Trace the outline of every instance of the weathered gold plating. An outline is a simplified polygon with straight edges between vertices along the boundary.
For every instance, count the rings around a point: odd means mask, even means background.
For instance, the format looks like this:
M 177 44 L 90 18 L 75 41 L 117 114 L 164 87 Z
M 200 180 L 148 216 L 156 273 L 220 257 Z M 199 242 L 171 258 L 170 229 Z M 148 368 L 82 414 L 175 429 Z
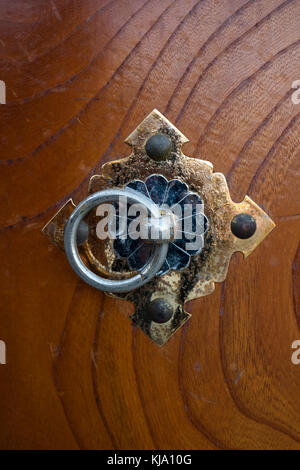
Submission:
M 135 305 L 135 312 L 130 318 L 157 344 L 162 345 L 191 317 L 184 309 L 184 302 L 213 293 L 215 282 L 221 282 L 225 280 L 231 256 L 234 252 L 241 251 L 246 258 L 276 226 L 270 217 L 254 202 L 247 195 L 241 203 L 235 203 L 231 200 L 226 180 L 222 173 L 213 173 L 213 166 L 210 162 L 185 156 L 182 152 L 182 145 L 189 140 L 155 108 L 129 136 L 125 142 L 133 148 L 129 157 L 104 164 L 101 175 L 94 175 L 89 182 L 89 194 L 106 188 L 121 187 L 135 179 L 145 180 L 151 174 L 160 173 L 170 180 L 175 178 L 187 183 L 190 189 L 200 195 L 204 202 L 205 213 L 209 220 L 209 227 L 205 237 L 205 246 L 200 254 L 192 258 L 189 266 L 182 271 L 172 271 L 162 277 L 157 276 L 149 283 L 134 291 L 115 296 L 130 301 Z M 126 276 L 131 276 L 135 273 L 129 271 L 125 261 L 116 259 L 111 241 L 101 242 L 97 239 L 95 229 L 97 221 L 93 210 L 87 220 L 90 229 L 89 240 L 79 249 L 91 270 L 117 279 Z M 63 236 L 64 226 L 75 205 L 70 199 L 54 216 L 43 229 L 44 234 L 57 246 L 63 249 Z M 147 139 L 156 133 L 165 133 L 172 139 L 173 150 L 166 161 L 155 161 L 146 156 L 145 145 Z M 157 297 L 165 297 L 175 312 L 172 318 L 163 325 L 149 321 L 145 316 L 146 306 Z M 231 221 L 235 215 L 242 212 L 251 214 L 256 219 L 257 229 L 250 239 L 239 239 L 231 233 Z

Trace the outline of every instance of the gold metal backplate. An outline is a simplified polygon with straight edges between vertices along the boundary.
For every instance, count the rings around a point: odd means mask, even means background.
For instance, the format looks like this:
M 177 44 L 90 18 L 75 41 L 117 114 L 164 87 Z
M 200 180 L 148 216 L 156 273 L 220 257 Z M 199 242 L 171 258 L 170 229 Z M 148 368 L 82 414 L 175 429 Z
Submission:
M 131 318 L 156 344 L 162 345 L 192 316 L 184 310 L 185 302 L 214 292 L 214 282 L 221 282 L 225 280 L 231 256 L 236 251 L 242 252 L 246 258 L 274 228 L 275 224 L 261 208 L 246 195 L 242 203 L 234 203 L 231 199 L 224 174 L 213 172 L 213 166 L 210 162 L 185 156 L 182 152 L 182 145 L 189 140 L 155 108 L 129 136 L 125 142 L 133 148 L 129 157 L 103 164 L 101 175 L 95 175 L 90 179 L 89 194 L 108 188 L 120 188 L 135 179 L 145 180 L 149 176 L 155 173 L 163 174 L 168 180 L 175 178 L 187 183 L 190 190 L 198 193 L 204 202 L 204 211 L 209 220 L 209 228 L 205 236 L 205 246 L 201 253 L 191 258 L 190 265 L 182 271 L 172 271 L 162 277 L 158 276 L 144 286 L 126 294 L 113 295 L 131 302 L 135 305 L 135 311 Z M 104 276 L 116 279 L 131 276 L 135 273 L 129 271 L 125 261 L 117 259 L 110 240 L 103 242 L 97 238 L 95 229 L 97 221 L 95 211 L 92 211 L 86 220 L 90 229 L 89 238 L 79 249 L 84 260 L 91 270 Z M 53 244 L 63 249 L 63 234 L 65 224 L 75 206 L 71 198 L 54 216 L 44 228 L 43 232 Z M 166 134 L 172 139 L 173 151 L 166 161 L 154 161 L 147 156 L 145 149 L 146 141 L 157 132 Z M 145 313 L 147 306 L 153 299 L 162 297 L 167 300 L 173 308 L 174 314 L 168 322 L 159 324 L 146 319 Z M 252 215 L 256 221 L 256 232 L 248 239 L 239 239 L 231 232 L 231 219 L 240 212 Z

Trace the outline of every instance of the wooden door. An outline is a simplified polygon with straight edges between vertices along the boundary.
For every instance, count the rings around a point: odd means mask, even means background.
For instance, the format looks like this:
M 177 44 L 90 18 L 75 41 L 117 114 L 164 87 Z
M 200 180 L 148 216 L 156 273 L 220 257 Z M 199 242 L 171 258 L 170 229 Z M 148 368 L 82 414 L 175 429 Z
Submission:
M 2 99 L 0 107 L 1 157 L 0 215 L 1 283 L 0 339 L 6 348 L 6 360 L 0 364 L 0 448 L 5 449 L 300 449 L 300 365 L 292 345 L 300 338 L 299 249 L 300 217 L 300 106 L 297 91 L 300 81 L 300 0 L 26 0 L 2 0 L 0 6 L 0 74 Z M 184 154 L 212 161 L 215 170 L 225 173 L 232 198 L 240 202 L 247 193 L 271 216 L 277 226 L 246 261 L 240 253 L 232 258 L 226 282 L 216 285 L 215 293 L 187 304 L 192 318 L 161 349 L 127 319 L 133 308 L 129 303 L 110 298 L 84 284 L 72 271 L 63 252 L 53 247 L 41 233 L 42 227 L 70 196 L 76 203 L 86 197 L 89 178 L 105 163 L 130 153 L 123 141 L 153 108 L 157 108 L 191 140 L 184 148 Z

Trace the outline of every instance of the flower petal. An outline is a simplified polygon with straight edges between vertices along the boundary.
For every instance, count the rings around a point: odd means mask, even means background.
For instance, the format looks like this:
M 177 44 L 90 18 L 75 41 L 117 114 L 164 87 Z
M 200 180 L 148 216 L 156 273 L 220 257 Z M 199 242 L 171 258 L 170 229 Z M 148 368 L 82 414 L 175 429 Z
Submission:
M 203 213 L 203 220 L 199 220 L 199 218 L 196 219 L 196 223 L 199 228 L 201 229 L 203 234 L 205 234 L 207 232 L 209 223 L 208 220 L 208 219 Z
M 148 197 L 150 197 L 146 186 L 144 182 L 140 180 L 134 180 L 126 185 L 126 188 L 129 188 L 137 191 L 141 193 L 142 193 Z
M 188 266 L 188 265 L 190 261 L 190 256 L 184 251 L 172 243 L 169 243 L 169 247 L 167 257 L 167 261 L 170 267 L 170 269 L 179 270 L 183 269 Z
M 129 237 L 125 238 L 127 239 L 116 238 L 114 241 L 113 246 L 116 253 L 121 257 L 126 258 L 130 256 L 130 254 L 134 252 L 143 242 L 139 239 L 135 240 Z
M 153 244 L 147 244 L 143 242 L 139 239 L 137 241 L 141 242 L 139 247 L 138 247 L 132 252 L 128 258 L 128 265 L 130 269 L 139 271 L 140 270 L 146 265 L 149 260 L 150 257 L 153 249 Z
M 147 178 L 145 183 L 149 193 L 151 199 L 157 204 L 161 204 L 164 202 L 166 191 L 167 191 L 168 183 L 167 179 L 163 176 L 158 174 L 154 174 Z
M 183 238 L 174 240 L 173 243 L 175 245 L 185 252 L 186 253 L 191 256 L 193 256 L 200 253 L 202 250 L 204 246 L 204 237 L 202 234 L 198 235 L 193 238 L 189 239 L 182 232 L 182 237 Z M 192 246 L 189 245 L 191 244 Z
M 194 214 L 205 211 L 204 210 L 204 205 L 202 200 L 198 194 L 189 192 L 186 196 L 181 199 L 178 203 L 182 208 L 183 210 L 183 217 L 184 215 L 184 207 L 186 206 L 191 208 L 193 213 Z
M 161 276 L 169 272 L 170 271 L 170 267 L 167 260 L 166 259 L 160 270 L 157 274 L 157 275 Z
M 174 205 L 179 202 L 182 198 L 188 194 L 188 188 L 187 184 L 180 181 L 180 180 L 175 179 L 170 181 L 169 180 L 166 196 L 164 202 L 166 204 L 171 208 Z

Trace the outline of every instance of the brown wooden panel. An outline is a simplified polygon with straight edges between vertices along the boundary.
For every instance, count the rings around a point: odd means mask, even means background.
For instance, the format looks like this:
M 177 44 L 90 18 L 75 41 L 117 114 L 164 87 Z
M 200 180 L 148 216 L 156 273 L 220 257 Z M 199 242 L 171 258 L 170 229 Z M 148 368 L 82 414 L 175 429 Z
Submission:
M 6 81 L 7 105 L 0 105 L 0 162 L 1 168 L 0 209 L 1 293 L 0 337 L 7 345 L 7 364 L 0 366 L 0 448 L 165 449 L 281 449 L 300 449 L 300 367 L 291 362 L 291 343 L 300 337 L 300 301 L 299 297 L 300 171 L 300 105 L 292 104 L 292 84 L 299 76 L 300 44 L 299 27 L 300 1 L 294 0 L 68 0 L 2 0 L 0 7 L 0 80 Z M 227 280 L 212 295 L 189 303 L 192 318 L 164 347 L 159 348 L 127 320 L 133 306 L 105 296 L 84 284 L 74 275 L 63 253 L 52 246 L 40 231 L 44 224 L 70 196 L 77 202 L 86 196 L 89 176 L 99 172 L 100 164 L 129 154 L 123 140 L 153 108 L 157 108 L 191 140 L 184 148 L 185 154 L 210 160 L 227 178 L 233 199 L 240 202 L 247 192 L 274 220 L 278 226 L 246 261 L 238 254 L 232 258 Z

